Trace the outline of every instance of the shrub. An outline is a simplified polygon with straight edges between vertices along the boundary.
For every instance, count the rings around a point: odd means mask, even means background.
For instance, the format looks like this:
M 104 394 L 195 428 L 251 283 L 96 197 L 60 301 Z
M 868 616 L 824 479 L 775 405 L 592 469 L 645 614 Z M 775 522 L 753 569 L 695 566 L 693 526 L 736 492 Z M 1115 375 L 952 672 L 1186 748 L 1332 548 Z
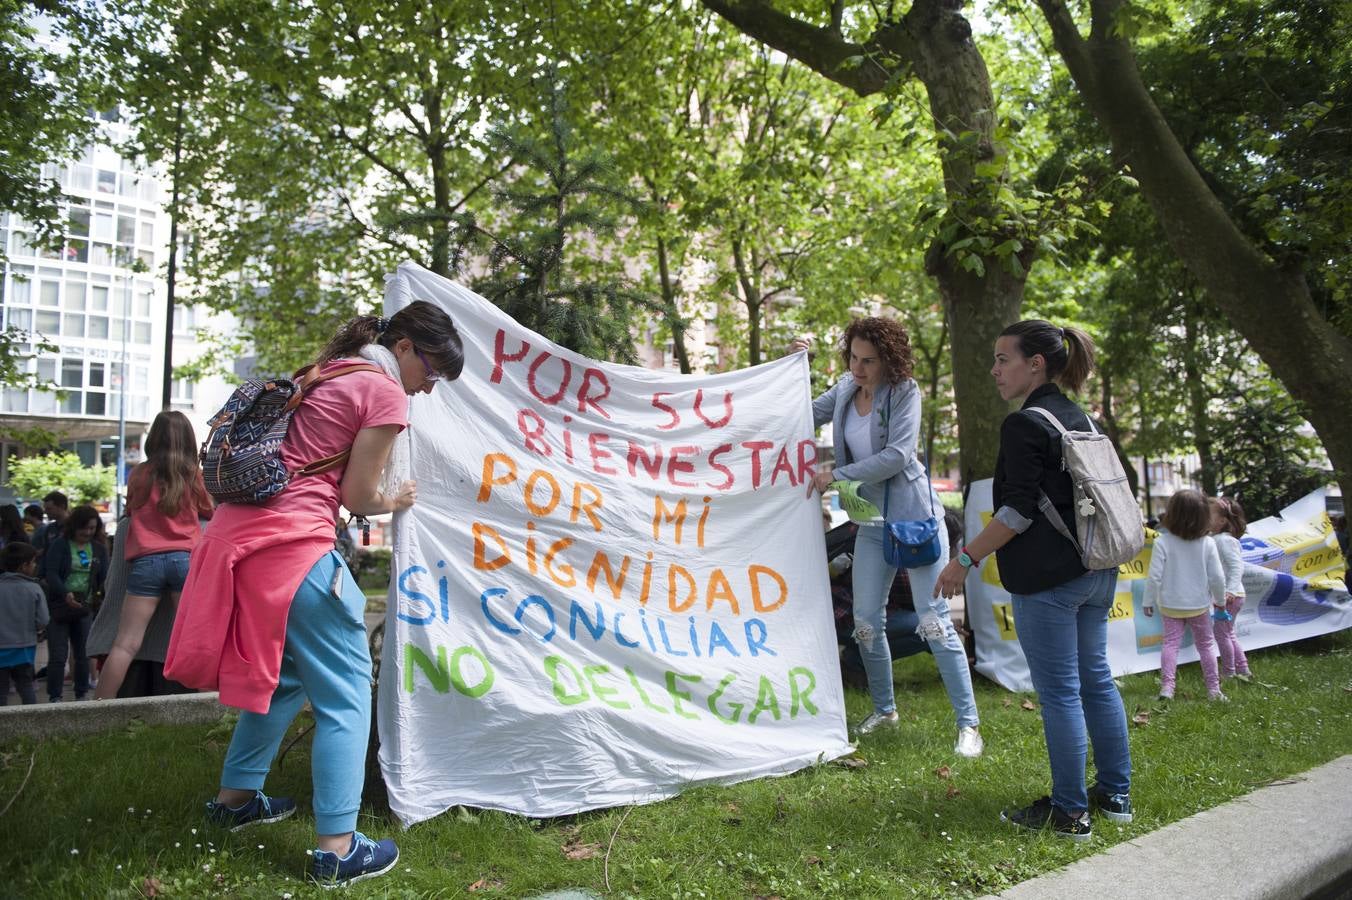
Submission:
M 67 495 L 73 505 L 98 502 L 110 499 L 116 488 L 115 470 L 107 467 L 86 467 L 77 455 L 71 452 L 59 452 L 13 459 L 9 463 L 9 484 L 18 496 L 29 498 L 40 497 L 53 490 L 58 490 Z

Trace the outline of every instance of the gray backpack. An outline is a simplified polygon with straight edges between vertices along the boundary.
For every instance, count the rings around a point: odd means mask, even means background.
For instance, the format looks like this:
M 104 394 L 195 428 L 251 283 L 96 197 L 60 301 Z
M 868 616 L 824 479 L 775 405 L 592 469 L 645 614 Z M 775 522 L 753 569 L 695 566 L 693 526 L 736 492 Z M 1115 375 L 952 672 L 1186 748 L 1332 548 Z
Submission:
M 1053 424 L 1062 436 L 1062 469 L 1068 472 L 1072 480 L 1077 532 L 1083 539 L 1078 541 L 1045 493 L 1040 491 L 1039 508 L 1055 528 L 1073 544 L 1087 570 L 1097 570 L 1115 568 L 1135 558 L 1144 547 L 1145 537 L 1140 510 L 1120 461 L 1109 438 L 1098 432 L 1090 419 L 1090 431 L 1068 431 L 1051 412 L 1039 407 L 1029 407 Z

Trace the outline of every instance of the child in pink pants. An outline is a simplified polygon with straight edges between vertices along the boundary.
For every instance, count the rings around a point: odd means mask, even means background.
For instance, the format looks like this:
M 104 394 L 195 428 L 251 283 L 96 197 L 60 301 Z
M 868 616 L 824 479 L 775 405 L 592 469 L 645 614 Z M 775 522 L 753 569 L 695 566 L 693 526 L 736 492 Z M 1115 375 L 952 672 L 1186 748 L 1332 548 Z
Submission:
M 1217 545 L 1225 578 L 1225 609 L 1231 617 L 1228 621 L 1214 621 L 1214 631 L 1221 658 L 1220 674 L 1222 679 L 1234 677 L 1243 682 L 1250 681 L 1250 672 L 1246 656 L 1234 632 L 1234 626 L 1246 597 L 1242 579 L 1244 566 L 1239 540 L 1248 526 L 1244 512 L 1238 501 L 1232 498 L 1211 498 L 1213 538 Z
M 1224 606 L 1224 576 L 1217 547 L 1211 536 L 1211 510 L 1206 495 L 1194 490 L 1180 490 L 1171 497 L 1161 522 L 1164 529 L 1154 543 L 1143 603 L 1144 615 L 1153 616 L 1157 605 L 1163 615 L 1163 638 L 1161 662 L 1161 699 L 1171 699 L 1175 691 L 1177 656 L 1185 628 L 1191 630 L 1210 699 L 1223 701 L 1227 699 L 1221 691 L 1211 617 L 1212 608 Z

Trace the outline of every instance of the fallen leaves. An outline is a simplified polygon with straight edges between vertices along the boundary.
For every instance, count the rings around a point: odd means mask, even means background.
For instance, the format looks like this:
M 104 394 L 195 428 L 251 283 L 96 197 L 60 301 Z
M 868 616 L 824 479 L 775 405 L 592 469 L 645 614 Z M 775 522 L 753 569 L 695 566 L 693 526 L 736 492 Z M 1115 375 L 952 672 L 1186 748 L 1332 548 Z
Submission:
M 1139 708 L 1131 718 L 1131 722 L 1135 725 L 1144 727 L 1150 725 L 1151 711 L 1145 708 Z
M 950 783 L 947 788 L 945 795 L 947 799 L 953 799 L 959 796 L 961 792 L 954 784 Z
M 574 837 L 560 847 L 561 851 L 567 860 L 581 860 L 595 858 L 600 852 L 600 844 L 592 842 L 582 842 Z
M 1021 704 L 1021 708 L 1026 711 L 1033 711 L 1037 708 L 1035 703 L 1029 699 L 1024 699 Z
M 867 767 L 868 763 L 867 760 L 856 756 L 845 757 L 835 760 L 836 764 L 848 769 L 861 769 Z
M 935 776 L 943 780 L 949 780 L 952 776 L 952 771 L 950 766 L 946 765 L 943 765 L 934 770 Z
M 466 888 L 470 892 L 476 892 L 486 890 L 494 890 L 503 887 L 504 883 L 500 880 L 487 877 L 482 877 L 471 884 Z
M 140 888 L 142 894 L 146 897 L 155 897 L 160 896 L 163 888 L 162 884 L 157 878 L 151 877 L 146 877 L 143 881 Z

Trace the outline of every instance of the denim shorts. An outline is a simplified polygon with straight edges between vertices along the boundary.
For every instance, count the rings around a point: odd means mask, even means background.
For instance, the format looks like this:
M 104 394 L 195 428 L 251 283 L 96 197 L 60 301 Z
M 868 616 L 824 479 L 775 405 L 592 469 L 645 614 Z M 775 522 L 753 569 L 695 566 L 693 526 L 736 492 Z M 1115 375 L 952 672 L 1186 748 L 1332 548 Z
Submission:
M 187 577 L 189 566 L 189 553 L 185 551 L 169 551 L 140 557 L 128 563 L 126 593 L 138 596 L 157 597 L 166 592 L 180 593 Z

